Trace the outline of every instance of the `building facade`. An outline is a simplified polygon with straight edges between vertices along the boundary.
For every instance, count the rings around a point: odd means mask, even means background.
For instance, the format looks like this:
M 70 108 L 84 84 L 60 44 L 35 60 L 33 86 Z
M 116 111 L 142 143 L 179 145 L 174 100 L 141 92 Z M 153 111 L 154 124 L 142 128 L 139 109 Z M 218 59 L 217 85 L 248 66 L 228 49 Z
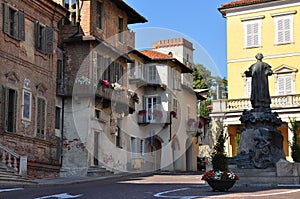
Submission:
M 278 113 L 284 123 L 279 128 L 284 138 L 284 151 L 288 160 L 291 160 L 290 154 L 291 152 L 288 142 L 292 140 L 293 135 L 288 126 L 290 122 L 289 118 L 295 118 L 299 123 L 300 119 L 300 87 L 298 86 L 300 81 L 299 71 L 300 67 L 298 61 L 300 57 L 300 39 L 299 34 L 300 18 L 299 16 L 300 2 L 291 0 L 286 1 L 278 0 L 269 1 L 253 0 L 243 0 L 230 2 L 222 5 L 219 10 L 226 19 L 227 29 L 227 60 L 228 82 L 228 100 L 215 101 L 212 116 L 213 120 L 222 118 L 225 124 L 229 135 L 228 146 L 228 153 L 233 156 L 237 154 L 238 142 L 243 124 L 238 120 L 244 109 L 251 109 L 251 104 L 249 99 L 251 91 L 251 78 L 245 76 L 244 73 L 252 64 L 256 62 L 255 55 L 260 52 L 264 55 L 263 61 L 272 66 L 273 75 L 269 77 L 269 89 L 271 97 L 271 106 L 272 110 Z
M 134 46 L 134 33 L 128 30 L 128 24 L 141 23 L 148 21 L 123 1 L 117 0 L 110 1 L 106 0 L 101 1 L 97 0 L 91 1 L 78 1 L 70 6 L 71 1 L 67 1 L 64 5 L 70 10 L 71 15 L 65 21 L 62 27 L 61 40 L 63 55 L 62 79 L 57 86 L 57 97 L 61 103 L 56 105 L 62 108 L 62 114 L 63 122 L 60 130 L 63 138 L 63 156 L 61 172 L 61 176 L 85 176 L 104 168 L 112 172 L 123 171 L 127 171 L 127 155 L 130 145 L 130 137 L 123 131 L 125 118 L 135 110 L 135 102 L 127 87 L 127 63 L 133 62 L 127 55 L 129 46 Z M 73 7 L 77 7 L 77 11 L 73 12 Z M 59 0 L 59 3 L 65 3 Z
M 197 113 L 196 110 L 197 98 L 192 88 L 192 80 L 191 75 L 192 71 L 192 58 L 189 66 L 184 60 L 184 52 L 188 51 L 191 57 L 193 56 L 193 51 L 192 44 L 183 38 L 175 38 L 177 39 L 164 40 L 154 43 L 152 50 L 136 51 L 132 51 L 129 55 L 135 62 L 129 65 L 129 86 L 133 90 L 140 96 L 140 102 L 136 107 L 136 113 L 127 118 L 127 132 L 133 132 L 131 140 L 131 160 L 132 170 L 141 171 L 158 170 L 158 169 L 170 171 L 192 171 L 197 169 L 197 164 L 198 146 L 196 136 Z M 188 42 L 189 46 L 185 46 Z
M 58 49 L 58 25 L 67 12 L 63 7 L 51 1 L 41 0 L 27 0 L 23 1 L 7 0 L 1 0 L 0 17 L 0 25 L 1 29 L 0 34 L 0 56 L 1 74 L 0 78 L 1 88 L 1 104 L 0 141 L 2 158 L 2 162 L 8 165 L 24 171 L 22 175 L 28 175 L 34 177 L 53 177 L 58 176 L 60 165 L 60 142 L 59 136 L 55 134 L 55 108 L 56 101 L 55 97 L 56 91 L 56 76 Z

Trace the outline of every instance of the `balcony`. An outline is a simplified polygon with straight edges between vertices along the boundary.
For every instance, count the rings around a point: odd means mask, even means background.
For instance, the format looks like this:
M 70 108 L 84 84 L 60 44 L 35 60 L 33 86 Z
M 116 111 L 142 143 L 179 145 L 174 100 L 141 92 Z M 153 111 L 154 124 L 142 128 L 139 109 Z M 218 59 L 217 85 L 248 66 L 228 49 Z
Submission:
M 160 124 L 169 125 L 170 123 L 170 115 L 168 111 L 156 110 L 151 111 L 145 110 L 140 110 L 138 113 L 138 124 L 141 125 L 156 124 Z
M 271 105 L 270 105 L 272 109 L 289 108 L 299 107 L 300 105 L 300 94 L 296 94 L 294 95 L 274 96 L 271 97 Z M 245 109 L 251 109 L 252 107 L 249 98 L 243 98 L 239 99 L 230 99 L 226 101 L 224 101 L 226 108 L 226 110 L 224 111 L 230 112 L 237 111 L 241 111 Z M 215 110 L 214 110 L 214 112 L 219 112 Z
M 135 110 L 135 103 L 137 103 L 139 99 L 137 95 L 132 95 L 128 90 L 124 89 L 122 89 L 116 90 L 110 87 L 105 87 L 101 85 L 100 85 L 95 89 L 93 86 L 89 85 L 77 85 L 75 86 L 73 91 L 73 85 L 67 84 L 66 83 L 63 87 L 63 84 L 58 84 L 56 90 L 58 96 L 66 96 L 71 97 L 75 96 L 80 97 L 89 97 L 94 96 L 94 97 L 103 99 L 103 107 L 106 108 L 110 106 L 114 105 L 116 109 L 116 111 L 122 111 L 126 113 L 129 112 L 131 115 Z

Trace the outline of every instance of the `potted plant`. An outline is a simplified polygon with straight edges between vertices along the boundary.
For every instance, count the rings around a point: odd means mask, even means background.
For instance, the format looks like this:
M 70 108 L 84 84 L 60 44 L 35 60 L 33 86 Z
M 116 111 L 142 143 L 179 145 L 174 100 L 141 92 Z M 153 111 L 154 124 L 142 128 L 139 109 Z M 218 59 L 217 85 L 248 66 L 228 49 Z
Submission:
M 291 118 L 289 117 L 290 124 L 288 128 L 290 129 L 293 134 L 292 140 L 289 144 L 291 148 L 291 156 L 294 162 L 300 162 L 300 149 L 298 137 L 297 132 L 298 126 L 297 122 L 295 118 Z
M 217 121 L 217 127 L 216 129 L 218 137 L 211 156 L 212 158 L 212 165 L 213 169 L 205 172 L 202 177 L 202 180 L 204 180 L 212 187 L 213 191 L 217 190 L 222 191 L 227 191 L 234 185 L 235 181 L 239 179 L 238 175 L 228 169 L 228 165 L 227 156 L 225 150 L 225 142 L 227 138 L 224 134 L 224 126 L 222 122 L 223 121 Z

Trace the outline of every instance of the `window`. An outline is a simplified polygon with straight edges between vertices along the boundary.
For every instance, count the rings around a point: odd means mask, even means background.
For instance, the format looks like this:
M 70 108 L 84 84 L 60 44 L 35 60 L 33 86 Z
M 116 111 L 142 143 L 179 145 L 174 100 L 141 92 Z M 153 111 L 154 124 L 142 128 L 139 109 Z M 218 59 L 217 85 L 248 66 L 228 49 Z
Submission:
M 156 66 L 154 65 L 150 65 L 148 68 L 148 79 L 149 83 L 157 83 L 157 75 L 158 77 Z
M 12 8 L 6 4 L 3 4 L 3 29 L 4 33 L 18 40 L 26 41 L 25 40 L 25 16 L 23 12 L 20 12 Z
M 261 20 L 250 20 L 244 22 L 244 44 L 245 48 L 257 47 L 261 46 Z
M 56 105 L 55 119 L 55 129 L 60 129 L 61 114 L 61 107 L 57 107 Z
M 173 99 L 172 106 L 172 110 L 170 111 L 175 111 L 178 115 L 178 103 L 177 99 Z
M 120 82 L 120 80 L 122 85 L 122 79 L 124 72 L 122 65 L 118 62 L 110 62 L 111 59 L 109 58 L 103 58 L 106 60 L 105 65 L 106 67 L 109 63 L 110 64 L 106 69 L 103 74 L 102 78 L 107 80 L 112 83 L 116 82 Z
M 116 137 L 116 146 L 120 148 L 122 148 L 122 144 L 121 129 L 121 120 L 119 119 L 117 119 L 117 124 L 118 124 L 117 128 Z
M 292 43 L 293 41 L 293 17 L 292 15 L 289 15 L 285 16 L 279 16 L 274 18 L 275 22 L 275 44 L 281 44 Z
M 96 25 L 99 29 L 103 30 L 104 24 L 104 14 L 103 3 L 98 1 L 97 3 L 97 7 L 96 20 Z
M 44 139 L 45 133 L 45 116 L 46 116 L 45 112 L 46 107 L 46 103 L 45 99 L 37 97 L 37 105 L 36 110 L 37 108 L 37 113 L 36 120 L 37 118 L 36 135 L 38 137 Z
M 154 112 L 158 111 L 162 111 L 160 109 L 161 101 L 161 97 L 159 96 L 147 96 L 149 97 L 145 97 L 145 105 L 147 114 L 146 121 L 147 122 L 153 122 L 157 119 L 159 119 L 156 117 L 157 115 L 158 114 Z
M 53 29 L 49 27 L 46 27 L 42 25 L 38 22 L 35 25 L 35 33 L 36 45 L 36 49 L 45 54 L 52 54 L 53 52 L 53 41 L 54 43 L 53 36 Z
M 95 118 L 100 119 L 101 115 L 101 111 L 99 109 L 95 109 Z
M 129 63 L 129 77 L 134 78 L 136 76 L 135 73 L 135 63 Z
M 4 106 L 4 130 L 8 132 L 16 132 L 16 127 L 17 109 L 17 91 L 9 88 L 3 88 L 4 98 L 5 99 Z
M 22 119 L 30 121 L 31 119 L 31 96 L 32 98 L 31 92 L 27 91 L 28 90 L 23 90 L 23 97 L 22 102 L 23 100 L 22 109 Z
M 58 85 L 61 85 L 63 82 L 63 64 L 62 60 L 57 60 L 57 81 L 56 81 Z
M 137 150 L 137 139 L 135 137 L 131 137 L 131 144 L 132 158 L 136 158 Z
M 139 140 L 141 141 L 140 146 L 141 147 L 140 150 L 141 156 L 144 156 L 145 154 L 145 140 L 141 139 L 143 140 Z
M 290 75 L 279 75 L 277 81 L 278 95 L 285 95 L 292 94 L 292 76 Z
M 180 72 L 174 69 L 172 69 L 173 77 L 173 89 L 178 89 L 176 90 L 180 89 L 181 77 L 180 73 L 178 73 Z
M 119 23 L 118 30 L 118 38 L 119 42 L 123 43 L 124 41 L 123 35 L 124 27 L 123 29 L 124 25 L 124 21 L 123 18 L 119 18 L 118 22 L 119 21 L 118 25 Z
M 145 69 L 144 71 L 145 65 L 139 62 L 138 65 L 138 77 L 141 79 L 145 79 L 146 74 L 145 76 Z
M 251 84 L 252 78 L 250 77 L 245 77 L 245 78 L 244 82 L 245 80 L 244 87 L 244 97 L 246 98 L 250 98 L 251 94 Z

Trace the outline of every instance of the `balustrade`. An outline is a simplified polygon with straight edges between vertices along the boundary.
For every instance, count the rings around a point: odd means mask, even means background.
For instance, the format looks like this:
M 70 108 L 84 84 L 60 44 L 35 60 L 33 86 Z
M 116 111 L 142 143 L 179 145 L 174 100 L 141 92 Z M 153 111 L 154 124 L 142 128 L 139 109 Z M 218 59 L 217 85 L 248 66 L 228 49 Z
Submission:
M 293 107 L 300 105 L 300 94 L 296 94 L 297 95 L 274 96 L 272 96 L 271 99 L 271 108 Z M 239 99 L 231 99 L 227 100 L 226 105 L 226 110 L 229 111 L 240 111 L 246 109 L 251 109 L 251 103 L 249 99 L 250 98 L 243 98 Z
M 25 176 L 27 173 L 27 156 L 21 156 L 17 154 L 9 149 L 1 145 L 0 146 L 0 150 L 2 153 L 2 158 L 1 162 L 9 168 L 13 169 L 16 173 L 17 171 L 19 175 Z

